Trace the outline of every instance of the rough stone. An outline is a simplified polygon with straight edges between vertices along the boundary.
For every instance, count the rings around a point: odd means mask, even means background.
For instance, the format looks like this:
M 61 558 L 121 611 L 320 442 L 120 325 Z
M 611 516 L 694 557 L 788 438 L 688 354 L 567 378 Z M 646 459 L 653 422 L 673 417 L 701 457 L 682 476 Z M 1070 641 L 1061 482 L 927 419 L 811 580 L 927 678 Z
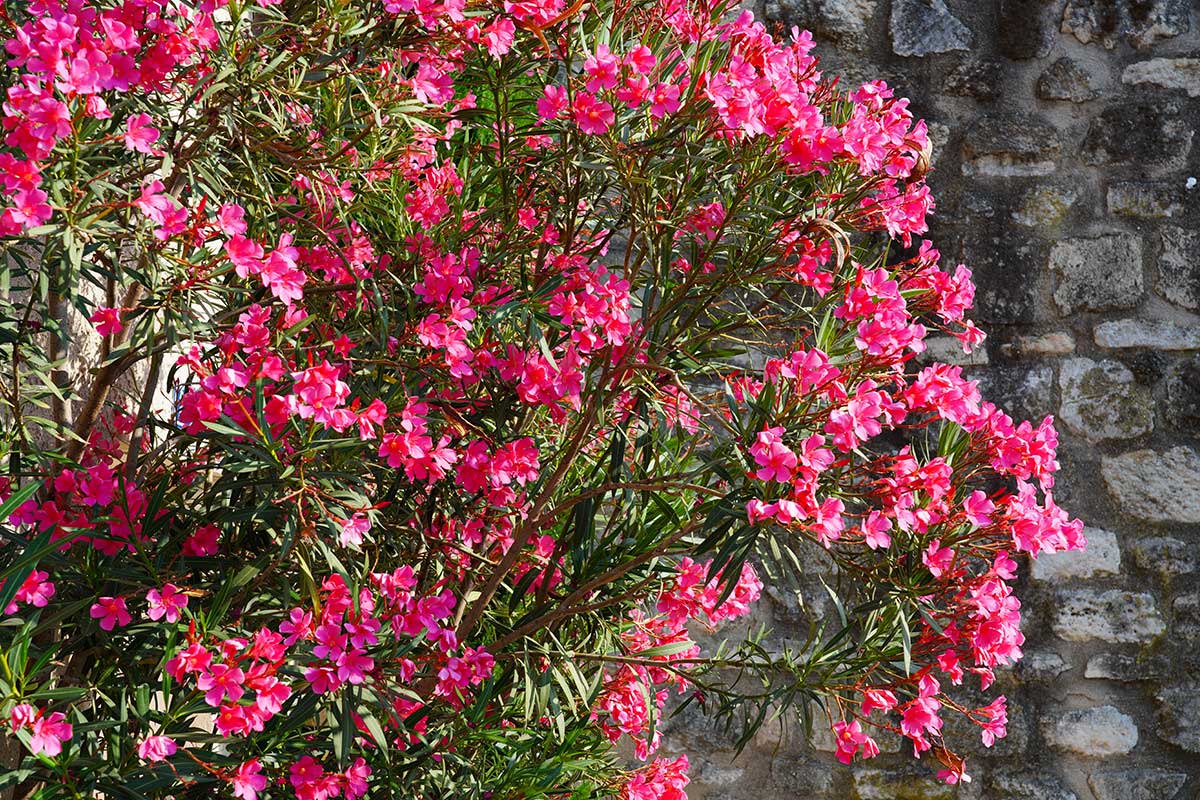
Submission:
M 1164 632 L 1165 625 L 1150 594 L 1117 590 L 1099 591 L 1091 589 L 1059 591 L 1051 627 L 1059 638 L 1070 641 L 1100 640 L 1115 643 L 1142 643 Z
M 1164 451 L 1140 450 L 1102 459 L 1101 472 L 1109 493 L 1126 515 L 1152 522 L 1176 522 L 1188 524 L 1200 523 L 1200 457 L 1195 450 L 1181 445 Z
M 1081 103 L 1096 99 L 1101 94 L 1094 88 L 1090 75 L 1072 59 L 1064 56 L 1045 69 L 1039 77 L 1036 86 L 1037 96 L 1045 100 L 1066 101 Z
M 1015 61 L 1035 58 L 1044 58 L 1052 51 L 1057 35 L 1057 20 L 1051 17 L 1056 12 L 1054 0 L 997 0 L 997 24 L 993 31 L 1000 54 Z
M 1138 730 L 1132 718 L 1109 705 L 1064 712 L 1057 720 L 1046 720 L 1043 725 L 1043 733 L 1049 745 L 1057 749 L 1094 757 L 1112 756 L 1130 752 L 1138 742 Z
M 953 787 L 945 785 L 937 785 L 911 768 L 905 767 L 897 769 L 862 768 L 855 771 L 853 777 L 854 788 L 860 800 L 954 800 L 957 795 Z
M 931 336 L 925 340 L 926 349 L 922 355 L 922 361 L 933 361 L 962 366 L 986 366 L 989 362 L 987 351 L 984 346 L 978 346 L 970 353 L 964 353 L 961 341 L 951 336 Z
M 1041 185 L 1026 193 L 1011 214 L 1011 218 L 1020 225 L 1050 229 L 1060 225 L 1077 200 L 1078 194 L 1073 188 L 1051 185 Z
M 1200 58 L 1155 58 L 1131 64 L 1125 68 L 1120 79 L 1127 85 L 1152 84 L 1171 90 L 1185 90 L 1189 97 L 1200 97 Z
M 1200 593 L 1188 593 L 1175 598 L 1172 605 L 1173 617 L 1172 631 L 1175 636 L 1190 641 L 1200 640 Z
M 971 378 L 979 380 L 979 390 L 983 395 L 1014 416 L 1023 419 L 1040 419 L 1055 412 L 1054 395 L 1055 378 L 1053 369 L 1048 366 L 1031 369 L 1018 367 L 1005 367 L 979 368 L 972 371 Z
M 1200 310 L 1200 232 L 1174 226 L 1164 226 L 1160 232 L 1162 249 L 1158 264 L 1159 269 L 1158 292 L 1169 301 L 1190 310 Z
M 970 30 L 947 9 L 944 0 L 893 0 L 890 21 L 890 28 L 894 52 L 901 56 L 921 56 L 958 50 L 969 50 L 973 44 L 974 38 Z
M 1058 277 L 1053 299 L 1064 315 L 1081 310 L 1103 310 L 1135 307 L 1140 301 L 1143 293 L 1142 250 L 1140 238 L 1127 234 L 1109 234 L 1091 238 L 1072 238 L 1059 241 L 1050 249 L 1049 268 Z
M 1186 120 L 1180 117 L 1178 106 L 1172 103 L 1135 103 L 1126 101 L 1105 110 L 1091 122 L 1082 145 L 1082 153 L 1086 162 L 1092 164 L 1122 164 L 1157 165 L 1184 164 L 1191 147 L 1195 128 Z
M 1026 771 L 1016 768 L 996 769 L 991 778 L 991 787 L 998 797 L 1002 797 L 1008 800 L 1078 800 L 1077 795 L 1065 788 L 1055 776 Z
M 1200 349 L 1200 325 L 1187 325 L 1167 320 L 1123 319 L 1104 322 L 1095 327 L 1094 337 L 1098 346 L 1116 349 L 1129 348 L 1150 348 L 1158 350 L 1189 350 Z
M 1056 331 L 1038 335 L 1018 336 L 1012 344 L 1006 348 L 1006 355 L 1052 356 L 1069 355 L 1075 352 L 1075 338 L 1067 331 Z
M 1098 41 L 1111 50 L 1123 37 L 1136 47 L 1145 47 L 1157 41 L 1186 33 L 1190 28 L 1188 0 L 1069 0 L 1063 14 L 1062 31 L 1074 35 L 1082 44 Z
M 1094 773 L 1088 777 L 1088 784 L 1097 800 L 1172 800 L 1187 780 L 1187 774 L 1158 768 L 1142 768 L 1138 769 L 1113 770 Z
M 1156 572 L 1165 576 L 1176 576 L 1196 571 L 1200 557 L 1200 550 L 1193 545 L 1172 537 L 1152 537 L 1136 541 L 1129 548 L 1137 565 L 1144 570 Z
M 976 284 L 975 321 L 986 329 L 997 324 L 1012 324 L 1027 325 L 1042 322 L 1048 316 L 1038 301 L 1038 294 L 1030 288 L 1043 285 L 1048 289 L 1049 279 L 1044 268 L 1050 247 L 1030 237 L 1014 236 L 1002 217 L 984 222 L 978 216 L 970 215 L 977 226 L 966 231 L 959 246 L 944 247 L 942 253 L 952 252 L 973 270 Z
M 1088 578 L 1102 574 L 1120 574 L 1120 550 L 1115 534 L 1099 528 L 1084 528 L 1088 544 L 1084 551 L 1043 554 L 1033 561 L 1031 576 L 1037 581 L 1054 581 L 1075 578 Z
M 854 51 L 862 51 L 868 43 L 869 26 L 878 6 L 876 0 L 783 0 L 779 3 L 782 14 L 790 22 L 811 30 L 816 36 L 830 41 L 843 48 Z
M 1184 198 L 1182 185 L 1163 182 L 1116 182 L 1109 186 L 1107 193 L 1107 204 L 1109 212 L 1115 215 L 1146 219 L 1157 219 L 1174 217 L 1184 212 Z
M 1181 432 L 1200 438 L 1200 355 L 1188 362 L 1183 364 L 1166 380 L 1166 417 L 1169 423 Z
M 1017 664 L 1015 669 L 1021 681 L 1046 683 L 1071 670 L 1071 666 L 1065 661 L 1059 653 L 1051 651 L 1034 651 L 1025 653 L 1023 658 Z
M 825 764 L 815 763 L 805 758 L 790 757 L 781 753 L 771 762 L 772 782 L 780 796 L 821 796 L 833 789 L 833 776 L 830 769 Z
M 1110 680 L 1126 683 L 1134 683 L 1160 679 L 1170 668 L 1161 657 L 1145 658 L 1115 653 L 1102 653 L 1089 658 L 1085 666 L 1084 678 Z
M 1002 66 L 996 61 L 969 61 L 960 65 L 950 72 L 943 85 L 943 91 L 949 95 L 971 97 L 985 101 L 991 101 L 1001 96 L 1003 83 L 1002 78 Z
M 1157 733 L 1159 737 L 1191 753 L 1200 753 L 1200 682 L 1193 678 L 1172 686 L 1164 688 L 1157 693 L 1156 698 L 1160 702 Z
M 1052 174 L 1056 168 L 1056 157 L 1061 148 L 1060 136 L 1054 126 L 1042 119 L 1031 115 L 990 115 L 981 118 L 968 130 L 964 138 L 962 171 L 966 175 L 983 175 L 1001 177 L 1024 177 Z
M 1132 372 L 1119 362 L 1113 361 L 1096 362 L 1085 358 L 1072 358 L 1062 362 L 1059 373 L 1059 382 L 1061 399 L 1060 418 L 1071 431 L 1090 441 L 1136 438 L 1153 430 L 1154 420 L 1153 399 L 1149 389 L 1136 383 Z
M 701 767 L 693 778 L 698 782 L 710 786 L 727 787 L 737 784 L 745 774 L 745 770 L 737 767 L 724 767 L 705 761 L 697 765 Z

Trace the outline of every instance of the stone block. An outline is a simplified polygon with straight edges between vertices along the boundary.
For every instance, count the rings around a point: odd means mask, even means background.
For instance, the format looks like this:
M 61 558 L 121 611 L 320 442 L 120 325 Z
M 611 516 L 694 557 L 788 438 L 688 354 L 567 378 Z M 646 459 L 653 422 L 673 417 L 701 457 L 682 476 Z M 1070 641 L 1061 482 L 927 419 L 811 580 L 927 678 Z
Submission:
M 1007 356 L 1017 357 L 1026 356 L 1058 356 L 1074 354 L 1076 347 L 1074 337 L 1068 331 L 1054 331 L 1043 334 L 1017 336 L 1011 344 L 1002 347 L 1002 352 Z
M 1068 57 L 1061 57 L 1040 74 L 1036 86 L 1036 93 L 1040 99 L 1081 103 L 1096 99 L 1101 94 L 1094 86 L 1090 75 L 1076 62 Z
M 1055 719 L 1043 720 L 1043 734 L 1048 744 L 1053 748 L 1092 757 L 1104 757 L 1124 754 L 1132 751 L 1138 741 L 1138 730 L 1132 718 L 1109 705 L 1064 712 Z
M 961 366 L 986 366 L 989 362 L 986 346 L 978 346 L 970 353 L 964 353 L 961 341 L 951 336 L 931 336 L 925 340 L 926 349 L 921 355 L 921 361 L 926 362 L 938 362 Z
M 1132 372 L 1119 362 L 1113 361 L 1096 362 L 1086 358 L 1071 358 L 1063 361 L 1060 367 L 1059 380 L 1061 402 L 1059 419 L 1073 432 L 1090 441 L 1136 438 L 1151 431 L 1154 425 L 1154 404 L 1149 388 L 1136 383 Z
M 1129 548 L 1137 565 L 1142 569 L 1170 577 L 1191 573 L 1196 571 L 1200 557 L 1200 549 L 1193 545 L 1172 537 L 1151 537 L 1136 541 Z
M 1186 91 L 1189 97 L 1200 97 L 1200 58 L 1154 58 L 1131 64 L 1125 68 L 1120 79 L 1127 85 L 1153 84 L 1170 90 Z
M 997 0 L 997 24 L 994 32 L 999 53 L 1009 59 L 1020 60 L 1046 57 L 1051 51 L 1057 38 L 1058 21 L 1054 16 L 1057 11 L 1055 0 Z
M 1101 591 L 1089 589 L 1075 589 L 1059 591 L 1053 614 L 1052 627 L 1057 637 L 1070 641 L 1100 640 L 1112 643 L 1144 643 L 1163 633 L 1165 625 L 1151 594 L 1116 590 Z
M 1084 677 L 1088 679 L 1112 680 L 1124 683 L 1135 683 L 1160 679 L 1170 668 L 1161 657 L 1144 657 L 1115 653 L 1100 653 L 1089 658 L 1085 666 Z
M 984 101 L 994 100 L 1001 96 L 1004 83 L 1002 79 L 1003 69 L 999 62 L 989 60 L 977 61 L 966 61 L 951 71 L 943 83 L 943 92 L 948 95 L 970 97 Z
M 1188 325 L 1166 320 L 1124 319 L 1104 322 L 1095 328 L 1094 337 L 1097 345 L 1111 349 L 1134 348 L 1146 348 L 1160 350 L 1191 350 L 1200 349 L 1200 325 Z
M 1011 218 L 1020 225 L 1045 229 L 1052 229 L 1060 225 L 1078 198 L 1076 190 L 1070 187 L 1048 184 L 1036 187 L 1025 194 L 1011 214 Z
M 999 177 L 1022 177 L 1053 174 L 1057 167 L 1057 158 L 1061 148 L 1061 140 L 1056 128 L 1041 118 L 1031 115 L 990 115 L 981 118 L 968 130 L 964 138 L 962 170 L 965 176 L 979 175 Z
M 1192 145 L 1194 127 L 1190 121 L 1180 116 L 1178 105 L 1171 103 L 1123 102 L 1105 110 L 1091 122 L 1082 145 L 1082 154 L 1086 162 L 1092 164 L 1124 164 L 1153 165 L 1184 164 Z
M 1164 451 L 1140 450 L 1102 459 L 1101 472 L 1109 493 L 1124 514 L 1152 522 L 1200 523 L 1200 457 L 1195 450 L 1181 445 Z
M 1164 298 L 1177 305 L 1192 310 L 1200 310 L 1200 232 L 1175 226 L 1165 226 L 1160 233 L 1162 249 L 1158 264 L 1159 270 L 1158 291 Z
M 1033 368 L 1007 367 L 974 368 L 971 377 L 979 381 L 979 389 L 983 395 L 1016 418 L 1025 419 L 1040 419 L 1049 414 L 1055 413 L 1054 392 L 1055 385 L 1054 371 L 1049 365 Z
M 1088 544 L 1084 551 L 1077 551 L 1039 555 L 1032 563 L 1032 577 L 1039 581 L 1057 581 L 1075 578 L 1089 578 L 1097 575 L 1120 574 L 1120 552 L 1116 535 L 1108 531 L 1097 528 L 1084 528 Z
M 1142 246 L 1139 237 L 1128 234 L 1109 234 L 1091 238 L 1072 238 L 1059 241 L 1050 249 L 1049 268 L 1056 277 L 1056 284 L 1053 295 L 1056 304 L 1064 315 L 1080 311 L 1095 311 L 1135 307 L 1143 296 Z
M 1065 787 L 1056 776 L 1018 767 L 1006 767 L 995 770 L 991 777 L 991 787 L 996 797 L 1002 797 L 1006 800 L 1078 800 L 1077 795 Z
M 1165 415 L 1169 423 L 1178 430 L 1194 437 L 1200 437 L 1200 355 L 1180 365 L 1171 373 L 1166 382 L 1166 394 Z
M 1159 705 L 1157 734 L 1161 738 L 1191 753 L 1200 753 L 1200 682 L 1193 678 L 1189 678 L 1162 689 L 1156 695 Z
M 1058 652 L 1050 651 L 1033 651 L 1026 652 L 1021 660 L 1017 662 L 1014 668 L 1018 678 L 1023 682 L 1030 682 L 1047 683 L 1072 669 Z
M 894 769 L 864 768 L 855 769 L 853 776 L 853 782 L 858 800 L 955 800 L 959 797 L 954 788 L 929 779 L 929 774 L 921 774 L 911 767 L 903 767 Z
M 1107 205 L 1109 212 L 1115 215 L 1145 219 L 1160 219 L 1178 216 L 1184 212 L 1184 192 L 1183 185 L 1179 183 L 1134 181 L 1112 183 L 1107 190 Z
M 1088 785 L 1098 800 L 1173 800 L 1188 778 L 1186 773 L 1156 768 L 1136 768 L 1132 769 L 1110 770 L 1092 773 L 1088 778 Z
M 1172 632 L 1175 637 L 1191 642 L 1200 641 L 1200 593 L 1193 592 L 1176 597 L 1172 604 L 1173 616 Z
M 921 56 L 958 50 L 969 50 L 973 44 L 974 38 L 970 30 L 947 9 L 944 0 L 892 0 L 890 27 L 894 53 L 901 56 Z
M 869 43 L 869 25 L 877 9 L 877 0 L 779 0 L 779 16 L 791 24 L 795 24 L 812 31 L 816 37 L 831 41 L 840 47 L 854 51 L 862 51 Z
M 1062 32 L 1072 34 L 1083 44 L 1098 42 L 1110 50 L 1123 39 L 1139 49 L 1160 40 L 1174 37 L 1190 31 L 1188 0 L 1069 0 L 1063 12 Z

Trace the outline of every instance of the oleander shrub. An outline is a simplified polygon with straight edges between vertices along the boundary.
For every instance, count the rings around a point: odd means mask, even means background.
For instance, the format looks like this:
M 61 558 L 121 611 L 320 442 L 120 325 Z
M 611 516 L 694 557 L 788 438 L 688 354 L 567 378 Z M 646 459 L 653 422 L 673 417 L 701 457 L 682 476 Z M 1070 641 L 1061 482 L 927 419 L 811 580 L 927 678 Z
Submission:
M 978 707 L 966 701 L 1021 655 L 1017 558 L 1083 547 L 1082 527 L 1053 503 L 1056 437 L 1051 421 L 1014 423 L 953 366 L 916 360 L 933 332 L 976 346 L 971 275 L 920 238 L 932 209 L 927 130 L 883 82 L 847 88 L 820 72 L 808 33 L 771 30 L 723 0 L 259 0 L 32 0 L 6 4 L 0 232 L 5 252 L 0 322 L 3 482 L 0 557 L 0 704 L 7 735 L 2 785 L 22 798 L 684 798 L 688 757 L 658 753 L 663 715 L 690 705 L 714 716 L 742 745 L 775 717 L 832 729 L 842 761 L 875 756 L 879 731 L 900 733 L 950 783 L 966 778 L 942 719 L 965 717 L 989 745 L 1006 730 L 1005 698 Z M 762 630 L 749 615 L 766 585 L 786 595 L 811 578 L 812 551 L 827 559 L 830 613 L 801 638 Z

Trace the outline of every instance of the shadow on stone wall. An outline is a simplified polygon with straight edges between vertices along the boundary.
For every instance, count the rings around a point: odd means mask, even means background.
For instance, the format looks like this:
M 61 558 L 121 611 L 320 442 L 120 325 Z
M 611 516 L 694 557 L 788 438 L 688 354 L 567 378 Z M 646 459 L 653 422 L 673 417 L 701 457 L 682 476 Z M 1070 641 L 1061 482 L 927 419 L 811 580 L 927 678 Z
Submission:
M 1025 417 L 1057 416 L 1061 435 L 1058 501 L 1089 524 L 1087 554 L 1045 558 L 1018 590 L 1025 605 L 1026 660 L 998 678 L 1010 706 L 1009 737 L 988 751 L 972 731 L 959 731 L 975 781 L 959 788 L 939 785 L 933 763 L 917 762 L 896 742 L 874 761 L 848 768 L 833 760 L 827 735 L 807 744 L 794 734 L 765 729 L 739 759 L 730 761 L 726 741 L 696 716 L 671 720 L 666 745 L 689 752 L 693 765 L 692 800 L 1011 798 L 1018 800 L 1193 800 L 1200 797 L 1200 388 L 1200 155 L 1192 152 L 1200 117 L 1200 1 L 1174 0 L 769 0 L 755 9 L 760 18 L 813 30 L 825 71 L 841 75 L 844 86 L 882 77 L 931 125 L 936 147 L 931 183 L 939 203 L 931 236 L 948 262 L 962 261 L 974 270 L 979 287 L 976 318 L 991 337 L 966 365 L 988 398 Z M 775 596 L 762 612 L 783 630 L 802 624 L 785 598 Z M 959 349 L 932 342 L 937 359 L 963 358 Z

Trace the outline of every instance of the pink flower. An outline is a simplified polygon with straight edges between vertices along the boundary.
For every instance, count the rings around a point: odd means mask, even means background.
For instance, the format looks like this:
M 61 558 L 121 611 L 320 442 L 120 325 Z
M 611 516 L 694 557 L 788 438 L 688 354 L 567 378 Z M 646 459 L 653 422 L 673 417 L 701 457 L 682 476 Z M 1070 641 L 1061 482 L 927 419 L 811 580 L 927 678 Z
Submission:
M 574 119 L 579 128 L 583 133 L 593 135 L 601 135 L 607 132 L 616 119 L 612 107 L 607 103 L 599 100 L 587 92 L 581 92 L 576 95 L 572 110 Z
M 546 85 L 543 90 L 543 96 L 537 100 L 537 111 L 540 122 L 550 121 L 558 118 L 567 109 L 568 99 L 566 87 L 559 85 Z
M 950 570 L 955 557 L 955 551 L 948 547 L 942 547 L 940 540 L 934 539 L 928 546 L 922 556 L 922 561 L 930 571 L 935 578 L 940 578 Z
M 371 523 L 362 513 L 356 513 L 348 519 L 341 522 L 339 533 L 339 541 L 343 546 L 352 547 L 357 547 L 362 544 L 364 535 L 371 529 Z
M 245 234 L 247 227 L 244 217 L 244 209 L 236 203 L 227 203 L 220 207 L 217 219 L 218 225 L 222 232 L 227 236 L 235 236 Z
M 150 125 L 151 117 L 145 113 L 140 113 L 132 116 L 128 120 L 124 140 L 127 149 L 145 154 L 159 156 L 163 154 L 161 150 L 153 147 L 153 143 L 159 139 L 161 133 Z
M 643 44 L 638 44 L 627 53 L 624 60 L 625 64 L 635 73 L 642 75 L 647 75 L 653 70 L 657 62 L 656 58 L 651 50 Z
M 611 53 L 608 46 L 604 44 L 599 44 L 594 53 L 586 58 L 583 67 L 585 73 L 589 77 L 586 85 L 587 91 L 594 93 L 613 88 L 617 85 L 620 68 L 620 60 Z
M 836 755 L 839 761 L 846 764 L 850 764 L 861 746 L 868 745 L 864 750 L 864 757 L 870 758 L 878 753 L 878 748 L 870 737 L 864 733 L 858 720 L 851 720 L 850 722 L 840 721 L 833 725 L 836 745 Z
M 54 584 L 48 580 L 48 574 L 38 570 L 34 570 L 26 578 L 15 594 L 16 600 L 38 608 L 46 607 L 56 592 Z
M 208 556 L 215 555 L 219 550 L 220 530 L 215 525 L 207 524 L 201 526 L 185 540 L 182 549 L 184 555 L 191 556 Z
M 653 117 L 660 119 L 669 114 L 673 114 L 680 109 L 680 87 L 673 84 L 660 83 L 655 88 L 650 98 L 651 102 L 650 112 Z
M 167 583 L 160 590 L 156 589 L 149 590 L 146 597 L 149 604 L 147 614 L 149 618 L 156 621 L 165 617 L 167 623 L 174 623 L 180 619 L 182 609 L 188 605 L 188 599 L 177 586 Z
M 127 608 L 124 598 L 107 596 L 98 598 L 96 603 L 90 607 L 90 617 L 99 620 L 99 625 L 103 630 L 111 631 L 116 627 L 123 627 L 131 622 L 132 618 Z
M 23 225 L 27 229 L 32 228 L 45 223 L 52 215 L 52 207 L 47 203 L 48 195 L 44 190 L 30 188 L 18 191 L 14 196 L 14 206 L 6 210 L 6 215 L 15 223 Z
M 887 690 L 873 689 L 868 689 L 863 692 L 862 715 L 869 715 L 873 710 L 880 709 L 886 713 L 897 705 L 897 699 L 893 692 Z
M 686 788 L 690 781 L 687 774 L 689 763 L 686 755 L 682 755 L 673 761 L 657 758 L 651 763 L 634 774 L 620 792 L 620 800 L 687 800 Z
M 790 482 L 799 459 L 794 452 L 782 442 L 782 436 L 785 431 L 784 427 L 771 427 L 758 433 L 756 443 L 750 447 L 750 452 L 759 466 L 754 476 L 763 481 Z
M 991 704 L 976 710 L 985 718 L 981 723 L 982 730 L 981 735 L 982 743 L 987 747 L 991 747 L 997 739 L 1004 738 L 1006 734 L 1007 717 L 1006 700 L 1005 696 L 999 696 Z
M 139 744 L 138 753 L 141 759 L 150 763 L 164 761 L 170 756 L 177 752 L 177 744 L 169 737 L 160 735 L 147 737 Z
M 368 779 L 372 771 L 363 758 L 359 757 L 344 773 L 345 783 L 345 792 L 347 800 L 355 800 L 366 795 L 368 787 Z
M 33 720 L 32 727 L 33 733 L 30 744 L 30 748 L 34 754 L 40 754 L 52 757 L 60 754 L 62 750 L 62 742 L 68 740 L 72 737 L 72 726 L 64 721 L 65 715 L 59 712 L 54 712 L 46 716 Z
M 22 703 L 15 706 L 10 712 L 10 724 L 14 732 L 32 724 L 37 717 L 37 709 L 31 705 L 26 703 Z
M 267 778 L 260 774 L 262 769 L 261 765 L 257 759 L 252 759 L 240 765 L 236 772 L 230 780 L 234 796 L 240 800 L 256 800 L 258 792 L 263 790 L 267 783 Z
M 990 514 L 994 511 L 995 506 L 983 491 L 975 490 L 968 498 L 963 506 L 968 520 L 976 527 L 984 527 L 991 523 Z
M 119 333 L 123 328 L 121 320 L 121 308 L 100 307 L 93 313 L 89 319 L 96 327 L 97 333 L 102 336 L 109 336 Z
M 885 548 L 889 547 L 891 541 L 888 532 L 892 526 L 890 521 L 877 510 L 872 510 L 862 524 L 861 529 L 864 536 L 865 542 L 870 549 Z
M 244 694 L 243 684 L 245 677 L 244 671 L 237 667 L 231 667 L 226 664 L 213 664 L 208 672 L 201 673 L 197 680 L 197 688 L 205 693 L 205 702 L 214 707 L 218 707 L 226 696 L 235 701 L 239 700 Z

